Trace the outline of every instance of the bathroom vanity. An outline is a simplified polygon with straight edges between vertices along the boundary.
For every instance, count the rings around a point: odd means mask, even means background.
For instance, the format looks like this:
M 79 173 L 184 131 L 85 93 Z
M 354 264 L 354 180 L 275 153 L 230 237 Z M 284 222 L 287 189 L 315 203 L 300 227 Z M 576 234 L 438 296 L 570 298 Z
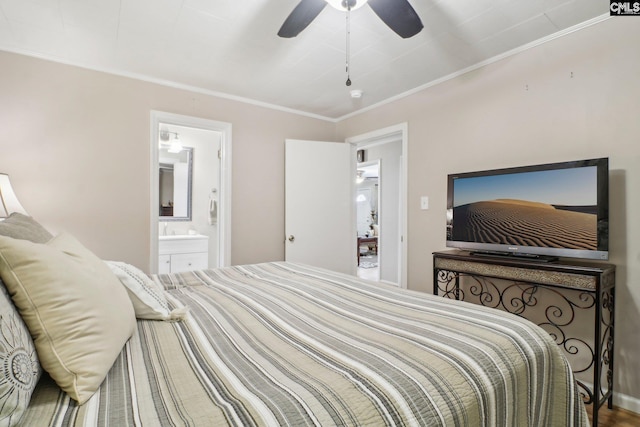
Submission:
M 158 273 L 161 274 L 204 269 L 208 268 L 208 253 L 209 237 L 204 235 L 168 235 L 164 236 L 159 236 L 159 254 Z

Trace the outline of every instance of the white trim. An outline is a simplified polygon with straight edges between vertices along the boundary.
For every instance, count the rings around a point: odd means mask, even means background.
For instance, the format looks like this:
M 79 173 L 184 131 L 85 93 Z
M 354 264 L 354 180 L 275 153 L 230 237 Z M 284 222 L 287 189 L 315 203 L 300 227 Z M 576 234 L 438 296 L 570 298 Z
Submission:
M 166 87 L 212 96 L 271 109 L 331 122 L 337 122 L 337 119 L 274 104 L 266 102 L 226 93 L 194 86 L 154 77 L 142 74 L 119 70 L 106 67 L 102 67 L 84 64 L 41 53 L 20 49 L 0 45 L 0 51 L 18 54 L 44 60 L 89 70 L 151 83 Z
M 486 60 L 461 70 L 376 103 L 337 118 L 333 118 L 320 115 L 234 95 L 206 89 L 157 78 L 141 74 L 122 71 L 104 67 L 97 67 L 66 60 L 53 56 L 25 50 L 0 45 L 0 50 L 91 70 L 143 81 L 169 87 L 231 100 L 280 111 L 330 122 L 337 123 L 384 105 L 406 97 L 469 72 L 522 52 L 529 49 L 580 30 L 611 18 L 611 16 L 607 13 L 537 40 Z
M 337 118 L 335 122 L 340 122 L 349 118 L 353 117 L 414 94 L 453 79 L 462 75 L 515 55 L 548 42 L 588 27 L 611 18 L 611 16 L 607 13 L 560 31 L 495 56 L 440 78 L 409 90 L 376 103 L 361 109 Z
M 229 123 L 157 111 L 151 110 L 150 115 L 151 159 L 150 176 L 151 185 L 150 190 L 151 217 L 150 238 L 150 271 L 156 273 L 158 266 L 158 194 L 157 189 L 159 184 L 157 171 L 158 165 L 158 156 L 159 124 L 163 123 L 213 131 L 221 133 L 220 144 L 220 181 L 218 223 L 219 230 L 218 237 L 218 266 L 223 267 L 231 264 L 231 211 L 232 189 L 231 182 L 232 174 L 231 170 L 232 164 L 231 151 L 232 143 L 232 125 Z
M 637 414 L 640 414 L 640 399 L 624 394 L 614 391 L 613 396 L 613 401 L 614 405 L 624 409 L 628 410 Z M 606 410 L 606 405 L 603 405 L 600 410 Z
M 614 390 L 613 395 L 613 405 L 635 413 L 640 414 L 640 399 L 618 392 Z M 587 387 L 589 390 L 593 390 L 593 383 L 585 381 L 581 381 L 583 385 Z M 600 407 L 599 411 L 604 411 L 608 410 L 606 403 Z M 579 392 L 583 392 L 582 387 L 578 387 Z M 590 410 L 590 406 L 590 405 L 586 407 Z M 614 386 L 615 389 L 615 383 Z
M 352 144 L 352 151 L 355 161 L 355 150 L 364 147 L 369 147 L 396 140 L 400 137 L 402 144 L 402 161 L 400 203 L 401 213 L 400 217 L 401 221 L 401 233 L 400 256 L 401 258 L 398 283 L 401 288 L 407 288 L 407 276 L 408 270 L 407 266 L 408 230 L 407 187 L 408 179 L 407 175 L 408 171 L 408 123 L 404 122 L 399 124 L 376 130 L 363 134 L 347 138 L 345 142 Z M 355 227 L 355 213 L 354 215 L 353 222 Z M 355 179 L 352 188 L 355 188 Z M 355 177 L 355 169 L 353 174 Z

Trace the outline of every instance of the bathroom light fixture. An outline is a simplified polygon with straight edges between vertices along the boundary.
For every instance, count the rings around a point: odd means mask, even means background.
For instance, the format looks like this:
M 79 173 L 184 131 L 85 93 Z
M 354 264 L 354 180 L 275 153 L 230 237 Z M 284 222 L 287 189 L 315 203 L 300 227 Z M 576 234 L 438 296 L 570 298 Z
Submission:
M 162 147 L 163 142 L 165 143 L 171 140 L 170 145 L 167 151 L 170 153 L 180 153 L 184 148 L 180 140 L 177 132 L 172 132 L 166 129 L 161 129 L 159 133 L 160 145 Z M 173 134 L 173 139 L 170 138 Z
M 170 140 L 171 132 L 170 132 L 166 129 L 160 129 L 159 135 L 160 141 L 165 142 L 169 141 Z
M 0 220 L 7 218 L 12 213 L 16 212 L 29 215 L 19 202 L 11 185 L 9 177 L 7 174 L 0 174 L 0 200 L 1 204 L 0 209 Z
M 357 170 L 357 174 L 356 183 L 359 184 L 363 182 L 365 180 L 364 175 L 364 171 L 362 170 Z
M 174 133 L 175 136 L 171 142 L 169 149 L 168 147 L 168 152 L 171 153 L 180 153 L 183 149 L 183 147 L 181 141 L 180 141 L 177 133 Z

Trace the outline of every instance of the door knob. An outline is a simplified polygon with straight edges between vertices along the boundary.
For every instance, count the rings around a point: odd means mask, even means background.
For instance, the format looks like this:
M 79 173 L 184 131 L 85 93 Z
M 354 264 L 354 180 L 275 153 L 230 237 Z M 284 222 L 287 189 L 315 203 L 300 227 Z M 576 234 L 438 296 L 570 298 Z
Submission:
M 288 238 L 288 239 L 290 242 L 294 242 L 295 238 L 293 235 L 290 235 Z

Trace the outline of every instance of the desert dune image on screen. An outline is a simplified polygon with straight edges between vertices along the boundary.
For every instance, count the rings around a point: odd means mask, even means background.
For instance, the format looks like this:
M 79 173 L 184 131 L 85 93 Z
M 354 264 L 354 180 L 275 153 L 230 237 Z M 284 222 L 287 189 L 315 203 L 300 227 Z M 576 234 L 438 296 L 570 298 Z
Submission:
M 454 179 L 453 241 L 459 241 L 524 246 L 597 250 L 597 166 L 589 167 L 461 178 Z

